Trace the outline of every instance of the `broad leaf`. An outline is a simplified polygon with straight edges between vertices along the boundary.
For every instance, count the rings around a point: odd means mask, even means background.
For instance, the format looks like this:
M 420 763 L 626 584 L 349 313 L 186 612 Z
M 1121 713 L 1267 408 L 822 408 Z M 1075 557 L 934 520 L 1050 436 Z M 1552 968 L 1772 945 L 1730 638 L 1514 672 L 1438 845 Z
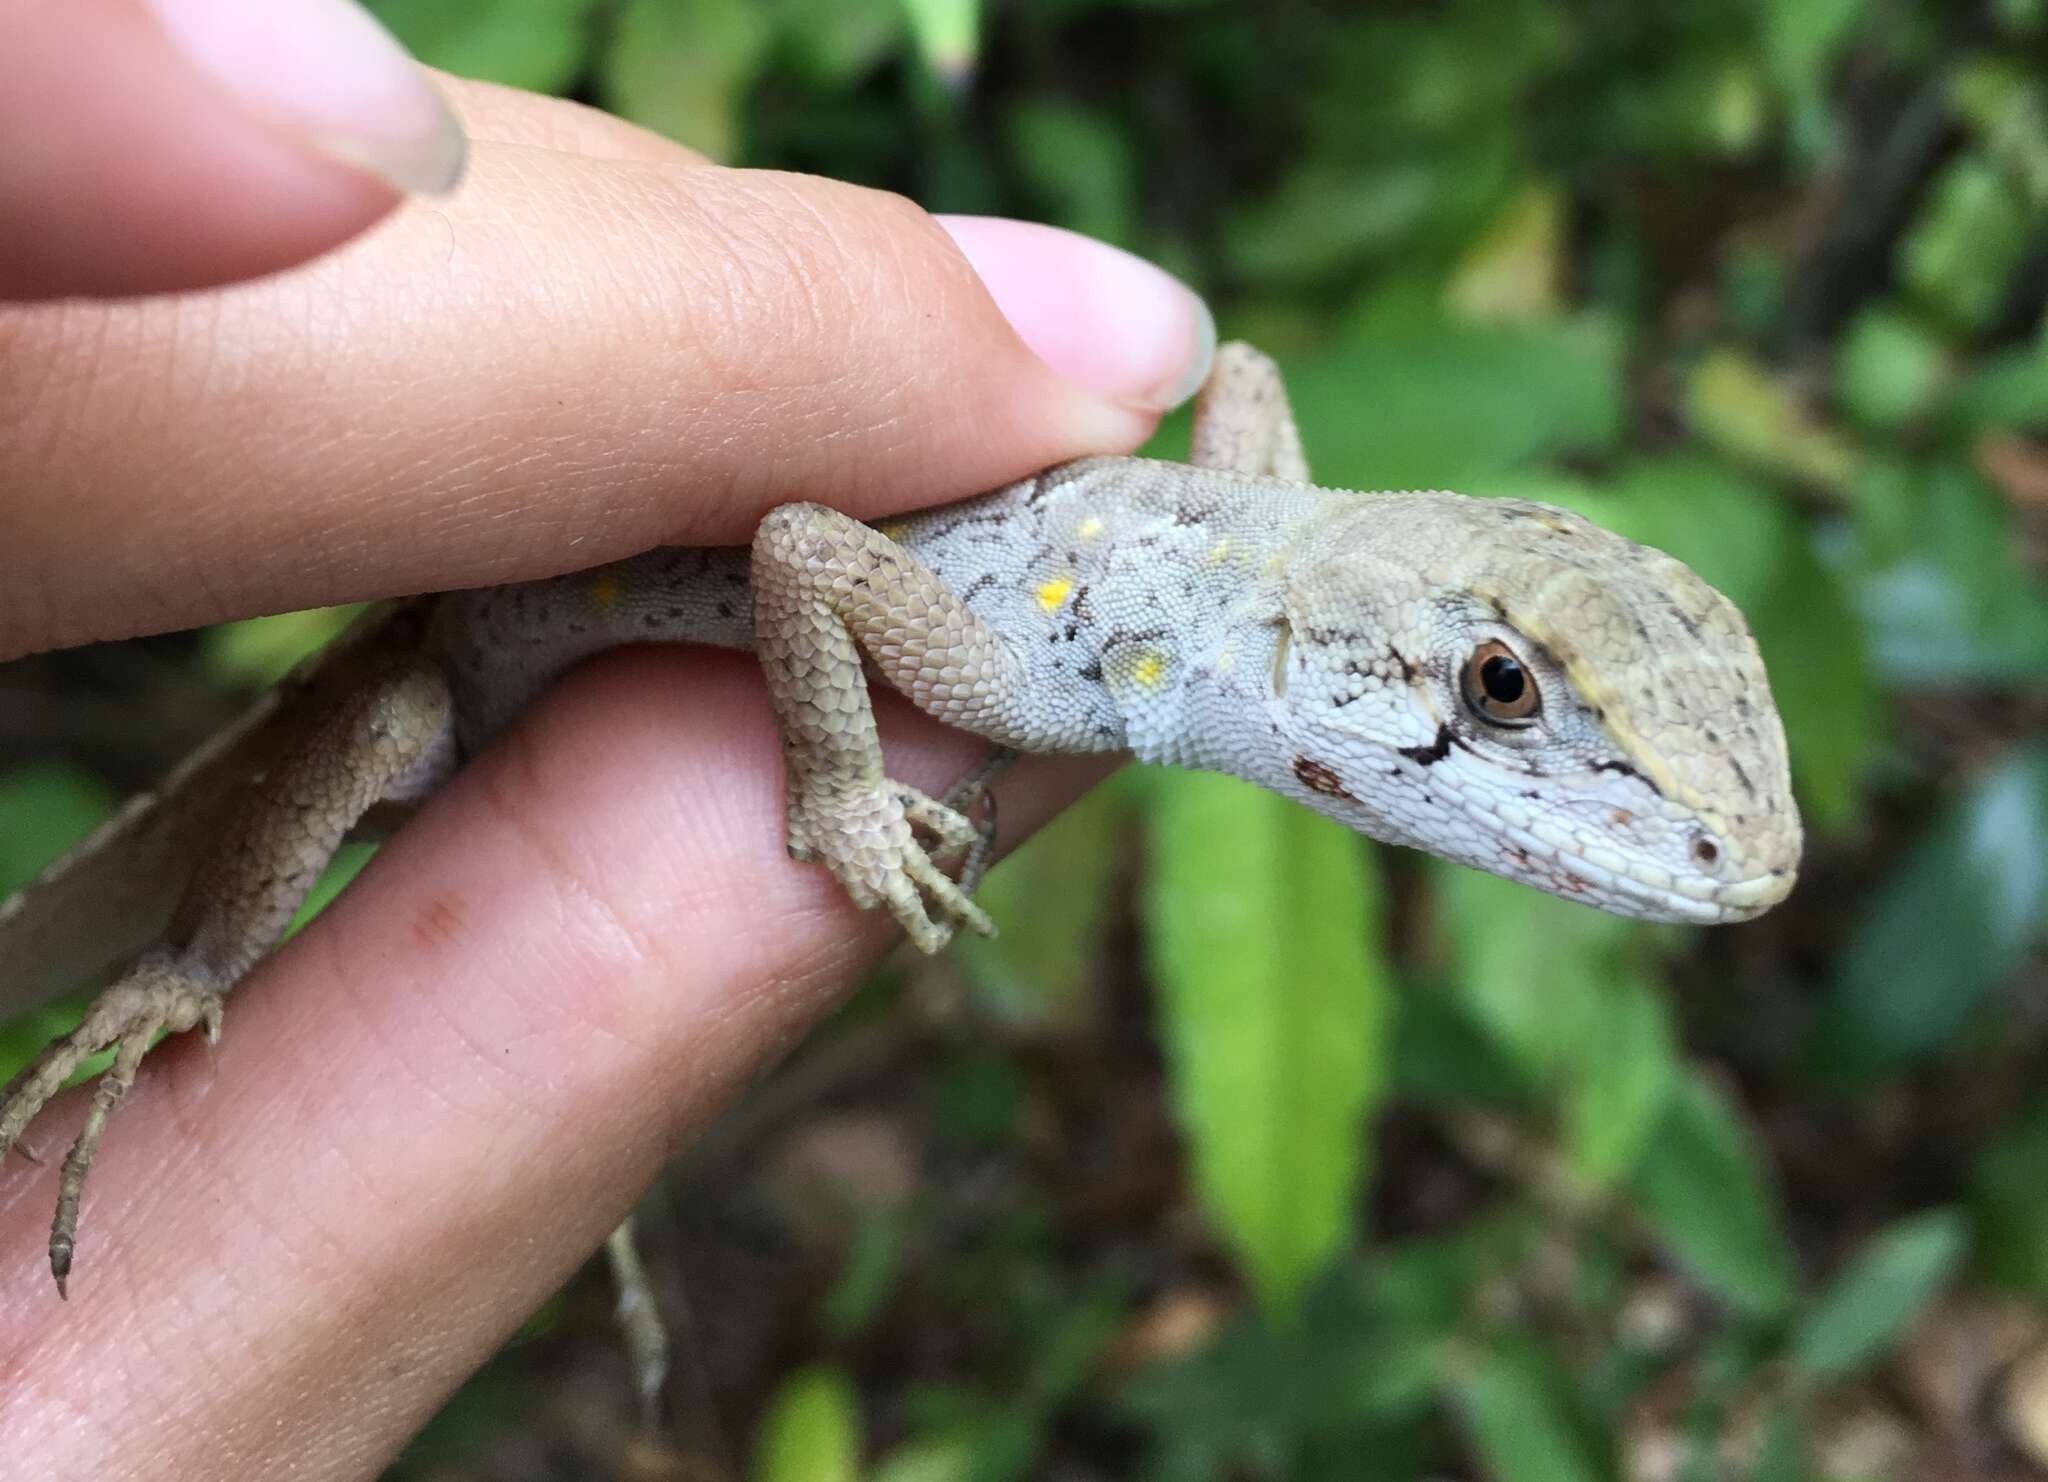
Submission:
M 1701 1283 L 1735 1308 L 1757 1315 L 1775 1315 L 1790 1304 L 1795 1290 L 1795 1264 L 1775 1193 L 1754 1140 L 1725 1096 L 1697 1074 L 1679 1081 L 1666 1107 L 1665 1116 L 1629 1181 L 1644 1215 L 1675 1256 Z
M 1353 832 L 1267 793 L 1211 773 L 1163 777 L 1155 795 L 1146 914 L 1149 956 L 1161 988 L 1174 1093 L 1203 1201 L 1270 1308 L 1290 1309 L 1310 1277 L 1350 1240 L 1365 1159 L 1367 1119 L 1387 1080 L 1389 974 L 1382 957 L 1379 888 L 1369 853 Z
M 1818 1379 L 1832 1378 L 1851 1371 L 1884 1351 L 1952 1279 L 1964 1255 L 1968 1237 L 1964 1220 L 1953 1210 L 1934 1210 L 1897 1223 L 1873 1239 L 1829 1284 L 1796 1329 L 1791 1350 L 1792 1363 L 1805 1375 Z

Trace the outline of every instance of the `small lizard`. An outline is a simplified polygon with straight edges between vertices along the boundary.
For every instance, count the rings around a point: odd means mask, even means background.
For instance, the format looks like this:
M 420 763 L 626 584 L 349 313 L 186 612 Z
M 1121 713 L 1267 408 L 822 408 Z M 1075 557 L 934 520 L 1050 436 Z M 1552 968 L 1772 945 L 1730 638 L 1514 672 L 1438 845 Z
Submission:
M 959 927 L 994 930 L 972 897 L 994 822 L 979 806 L 992 773 L 1016 753 L 1129 751 L 1148 761 L 1229 772 L 1291 797 L 1372 837 L 1423 849 L 1627 916 L 1702 923 L 1747 920 L 1788 894 L 1802 848 L 1783 735 L 1757 649 L 1737 609 L 1680 563 L 1549 506 L 1436 492 L 1364 494 L 1313 487 L 1277 367 L 1248 345 L 1225 345 L 1197 401 L 1189 465 L 1122 457 L 1086 457 L 964 502 L 869 526 L 820 505 L 790 504 L 767 514 L 749 548 L 666 549 L 570 576 L 415 599 L 377 617 L 2 908 L 0 1011 L 130 962 L 74 1033 L 52 1045 L 0 1094 L 0 1156 L 88 1056 L 116 1052 L 62 1170 L 48 1256 L 61 1293 L 71 1266 L 79 1199 L 100 1135 L 158 1033 L 220 1028 L 223 998 L 275 944 L 337 846 L 429 792 L 563 671 L 591 653 L 628 642 L 689 640 L 756 652 L 785 745 L 788 853 L 829 868 L 860 907 L 886 907 L 921 951 L 938 952 Z M 993 760 L 941 800 L 888 777 L 869 702 L 872 674 L 936 717 L 993 741 Z

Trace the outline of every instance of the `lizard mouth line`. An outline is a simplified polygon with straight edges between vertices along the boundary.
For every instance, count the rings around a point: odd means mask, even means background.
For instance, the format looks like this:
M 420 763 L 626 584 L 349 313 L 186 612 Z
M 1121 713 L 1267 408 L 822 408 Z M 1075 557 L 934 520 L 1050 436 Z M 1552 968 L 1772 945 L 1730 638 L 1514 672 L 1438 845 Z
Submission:
M 1767 871 L 1736 880 L 1705 882 L 1697 895 L 1670 883 L 1654 883 L 1543 843 L 1517 830 L 1515 840 L 1524 855 L 1533 857 L 1559 872 L 1559 879 L 1550 884 L 1551 891 L 1568 899 L 1588 897 L 1587 903 L 1612 902 L 1639 919 L 1702 925 L 1730 924 L 1750 920 L 1788 896 L 1796 881 L 1796 871 Z

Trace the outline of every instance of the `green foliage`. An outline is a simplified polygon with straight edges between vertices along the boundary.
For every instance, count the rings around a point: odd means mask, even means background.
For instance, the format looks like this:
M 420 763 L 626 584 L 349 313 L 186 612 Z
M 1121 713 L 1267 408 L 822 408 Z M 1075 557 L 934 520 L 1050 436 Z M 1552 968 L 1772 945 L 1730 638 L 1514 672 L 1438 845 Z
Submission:
M 753 1482 L 859 1482 L 861 1454 L 861 1429 L 857 1394 L 849 1375 L 820 1364 L 799 1371 L 784 1381 L 769 1406 L 758 1436 L 749 1476 Z
M 1584 1421 L 1561 1384 L 1562 1368 L 1529 1334 L 1501 1334 L 1459 1375 L 1453 1386 L 1460 1415 L 1490 1474 L 1501 1482 L 1612 1482 L 1614 1471 L 1597 1460 L 1598 1448 L 1589 1442 Z
M 1380 900 L 1370 856 L 1351 832 L 1245 784 L 1208 773 L 1161 776 L 1153 793 L 1146 916 L 1153 968 L 1161 989 L 1162 1029 L 1174 1068 L 1177 1105 L 1203 1199 L 1270 1308 L 1289 1309 L 1307 1282 L 1351 1237 L 1355 1202 L 1364 1170 L 1363 1120 L 1387 1084 L 1388 971 L 1378 949 Z
M 2048 925 L 2048 747 L 2038 743 L 2021 750 L 1941 811 L 1924 837 L 1869 897 L 1837 962 L 1811 1048 L 1818 1064 L 1837 1077 L 1866 1078 L 1912 1062 L 1947 1046 L 2011 974 Z
M 1632 1190 L 1645 1218 L 1683 1266 L 1707 1289 L 1738 1311 L 1766 1318 L 1781 1313 L 1795 1297 L 1796 1266 L 1777 1198 L 1752 1136 L 1727 1096 L 1697 1074 L 1683 1081 L 1668 1102 L 1664 1117 L 1633 1175 Z
M 366 0 L 369 7 L 415 55 L 459 76 L 486 78 L 537 92 L 566 92 L 579 78 L 604 0 Z
M 1851 1371 L 1883 1352 L 1955 1275 L 1969 1238 L 1963 1220 L 1953 1211 L 1937 1210 L 1902 1221 L 1872 1239 L 1820 1295 L 1795 1332 L 1789 1353 L 1794 1367 L 1810 1379 L 1825 1379 Z
M 2048 1098 L 2037 1101 L 1981 1152 L 1970 1177 L 1971 1210 L 1979 1233 L 1978 1256 L 1985 1275 L 1994 1282 L 2040 1301 L 2048 1301 L 2048 1175 Z

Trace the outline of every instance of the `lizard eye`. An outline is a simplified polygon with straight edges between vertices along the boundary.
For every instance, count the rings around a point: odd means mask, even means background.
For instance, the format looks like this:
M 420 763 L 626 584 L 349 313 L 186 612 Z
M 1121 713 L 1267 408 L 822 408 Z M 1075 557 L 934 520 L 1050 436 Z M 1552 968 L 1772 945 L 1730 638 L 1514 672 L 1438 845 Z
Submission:
M 1505 643 L 1490 639 L 1476 647 L 1463 668 L 1461 684 L 1464 701 L 1475 716 L 1492 725 L 1518 728 L 1533 724 L 1540 708 L 1540 699 L 1534 677 Z

